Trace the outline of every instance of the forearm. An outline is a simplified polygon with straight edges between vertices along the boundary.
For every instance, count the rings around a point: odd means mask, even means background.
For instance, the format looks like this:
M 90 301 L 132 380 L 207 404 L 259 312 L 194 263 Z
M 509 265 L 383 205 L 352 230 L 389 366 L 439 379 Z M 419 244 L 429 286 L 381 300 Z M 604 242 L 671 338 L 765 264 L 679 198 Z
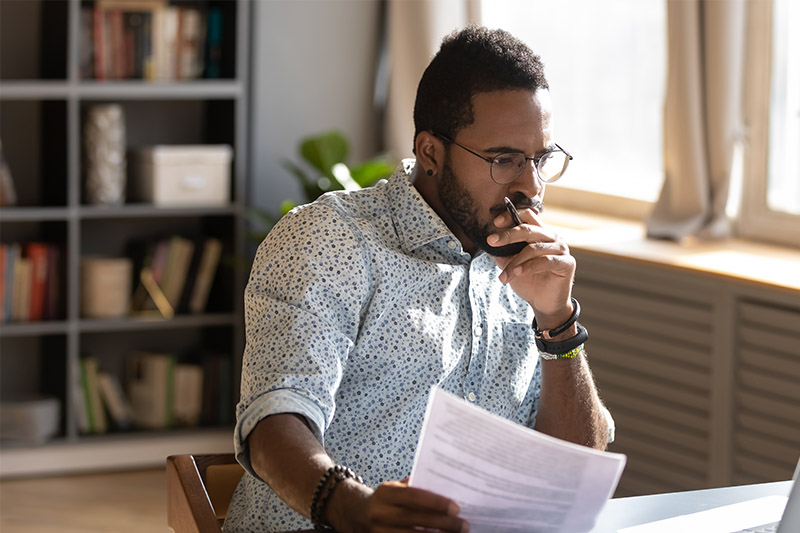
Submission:
M 609 437 L 609 427 L 586 357 L 582 354 L 572 359 L 562 359 L 541 361 L 542 383 L 535 429 L 552 436 L 598 449 L 606 449 Z

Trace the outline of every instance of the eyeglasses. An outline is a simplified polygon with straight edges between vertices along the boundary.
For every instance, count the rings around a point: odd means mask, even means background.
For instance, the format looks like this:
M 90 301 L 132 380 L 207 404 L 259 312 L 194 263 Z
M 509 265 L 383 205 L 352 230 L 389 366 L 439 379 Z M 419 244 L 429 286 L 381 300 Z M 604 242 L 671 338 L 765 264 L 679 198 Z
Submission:
M 441 134 L 433 133 L 438 137 L 447 142 L 452 143 L 491 164 L 490 171 L 491 178 L 494 182 L 501 185 L 513 183 L 521 175 L 528 161 L 533 161 L 537 178 L 546 183 L 552 183 L 558 180 L 564 173 L 573 157 L 556 143 L 556 148 L 536 157 L 528 157 L 521 153 L 515 152 L 500 154 L 494 157 L 484 156 Z

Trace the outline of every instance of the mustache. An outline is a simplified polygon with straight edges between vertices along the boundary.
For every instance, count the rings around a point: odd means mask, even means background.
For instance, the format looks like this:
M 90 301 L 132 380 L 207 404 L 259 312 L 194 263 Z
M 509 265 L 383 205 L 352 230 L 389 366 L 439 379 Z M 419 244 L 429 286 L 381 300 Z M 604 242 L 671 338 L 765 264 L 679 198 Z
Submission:
M 509 198 L 517 209 L 518 210 L 530 208 L 537 216 L 543 212 L 544 208 L 543 202 L 536 198 L 529 198 L 522 196 L 523 197 Z M 507 212 L 505 206 L 501 205 L 492 209 L 493 215 L 497 216 L 503 213 Z

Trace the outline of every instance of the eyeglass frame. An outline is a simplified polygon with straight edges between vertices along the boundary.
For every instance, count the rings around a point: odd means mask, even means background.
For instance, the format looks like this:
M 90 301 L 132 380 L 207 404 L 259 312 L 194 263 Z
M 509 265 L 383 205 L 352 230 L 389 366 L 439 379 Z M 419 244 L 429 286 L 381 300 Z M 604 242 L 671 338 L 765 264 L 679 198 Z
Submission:
M 524 167 L 521 167 L 518 175 L 512 180 L 506 183 L 500 183 L 494 178 L 492 169 L 496 159 L 508 154 L 519 154 L 523 156 L 526 163 L 531 160 L 534 164 L 534 167 L 537 179 L 543 183 L 547 184 L 556 182 L 563 176 L 570 161 L 574 159 L 572 155 L 556 143 L 553 143 L 557 150 L 549 150 L 539 156 L 529 157 L 520 152 L 510 152 L 499 154 L 494 157 L 485 156 L 440 133 L 430 132 L 435 136 L 447 142 L 455 144 L 470 153 L 482 159 L 486 162 L 490 164 L 490 177 L 497 185 L 507 185 L 515 182 L 523 173 Z M 547 181 L 541 178 L 538 166 L 542 158 L 548 154 L 557 151 L 562 151 L 568 158 L 561 172 L 555 180 Z

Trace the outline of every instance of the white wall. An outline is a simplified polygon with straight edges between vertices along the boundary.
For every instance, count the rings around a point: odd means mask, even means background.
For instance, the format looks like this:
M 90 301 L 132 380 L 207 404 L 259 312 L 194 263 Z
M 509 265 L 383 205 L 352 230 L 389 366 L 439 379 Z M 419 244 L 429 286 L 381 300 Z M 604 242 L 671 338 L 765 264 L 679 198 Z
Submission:
M 342 131 L 351 140 L 351 160 L 355 162 L 374 155 L 379 148 L 378 130 L 373 105 L 374 72 L 378 54 L 378 40 L 380 17 L 379 0 L 255 0 L 253 8 L 252 42 L 251 163 L 250 204 L 277 212 L 277 206 L 285 199 L 303 200 L 296 181 L 280 164 L 286 157 L 300 162 L 297 149 L 299 138 L 335 128 Z

